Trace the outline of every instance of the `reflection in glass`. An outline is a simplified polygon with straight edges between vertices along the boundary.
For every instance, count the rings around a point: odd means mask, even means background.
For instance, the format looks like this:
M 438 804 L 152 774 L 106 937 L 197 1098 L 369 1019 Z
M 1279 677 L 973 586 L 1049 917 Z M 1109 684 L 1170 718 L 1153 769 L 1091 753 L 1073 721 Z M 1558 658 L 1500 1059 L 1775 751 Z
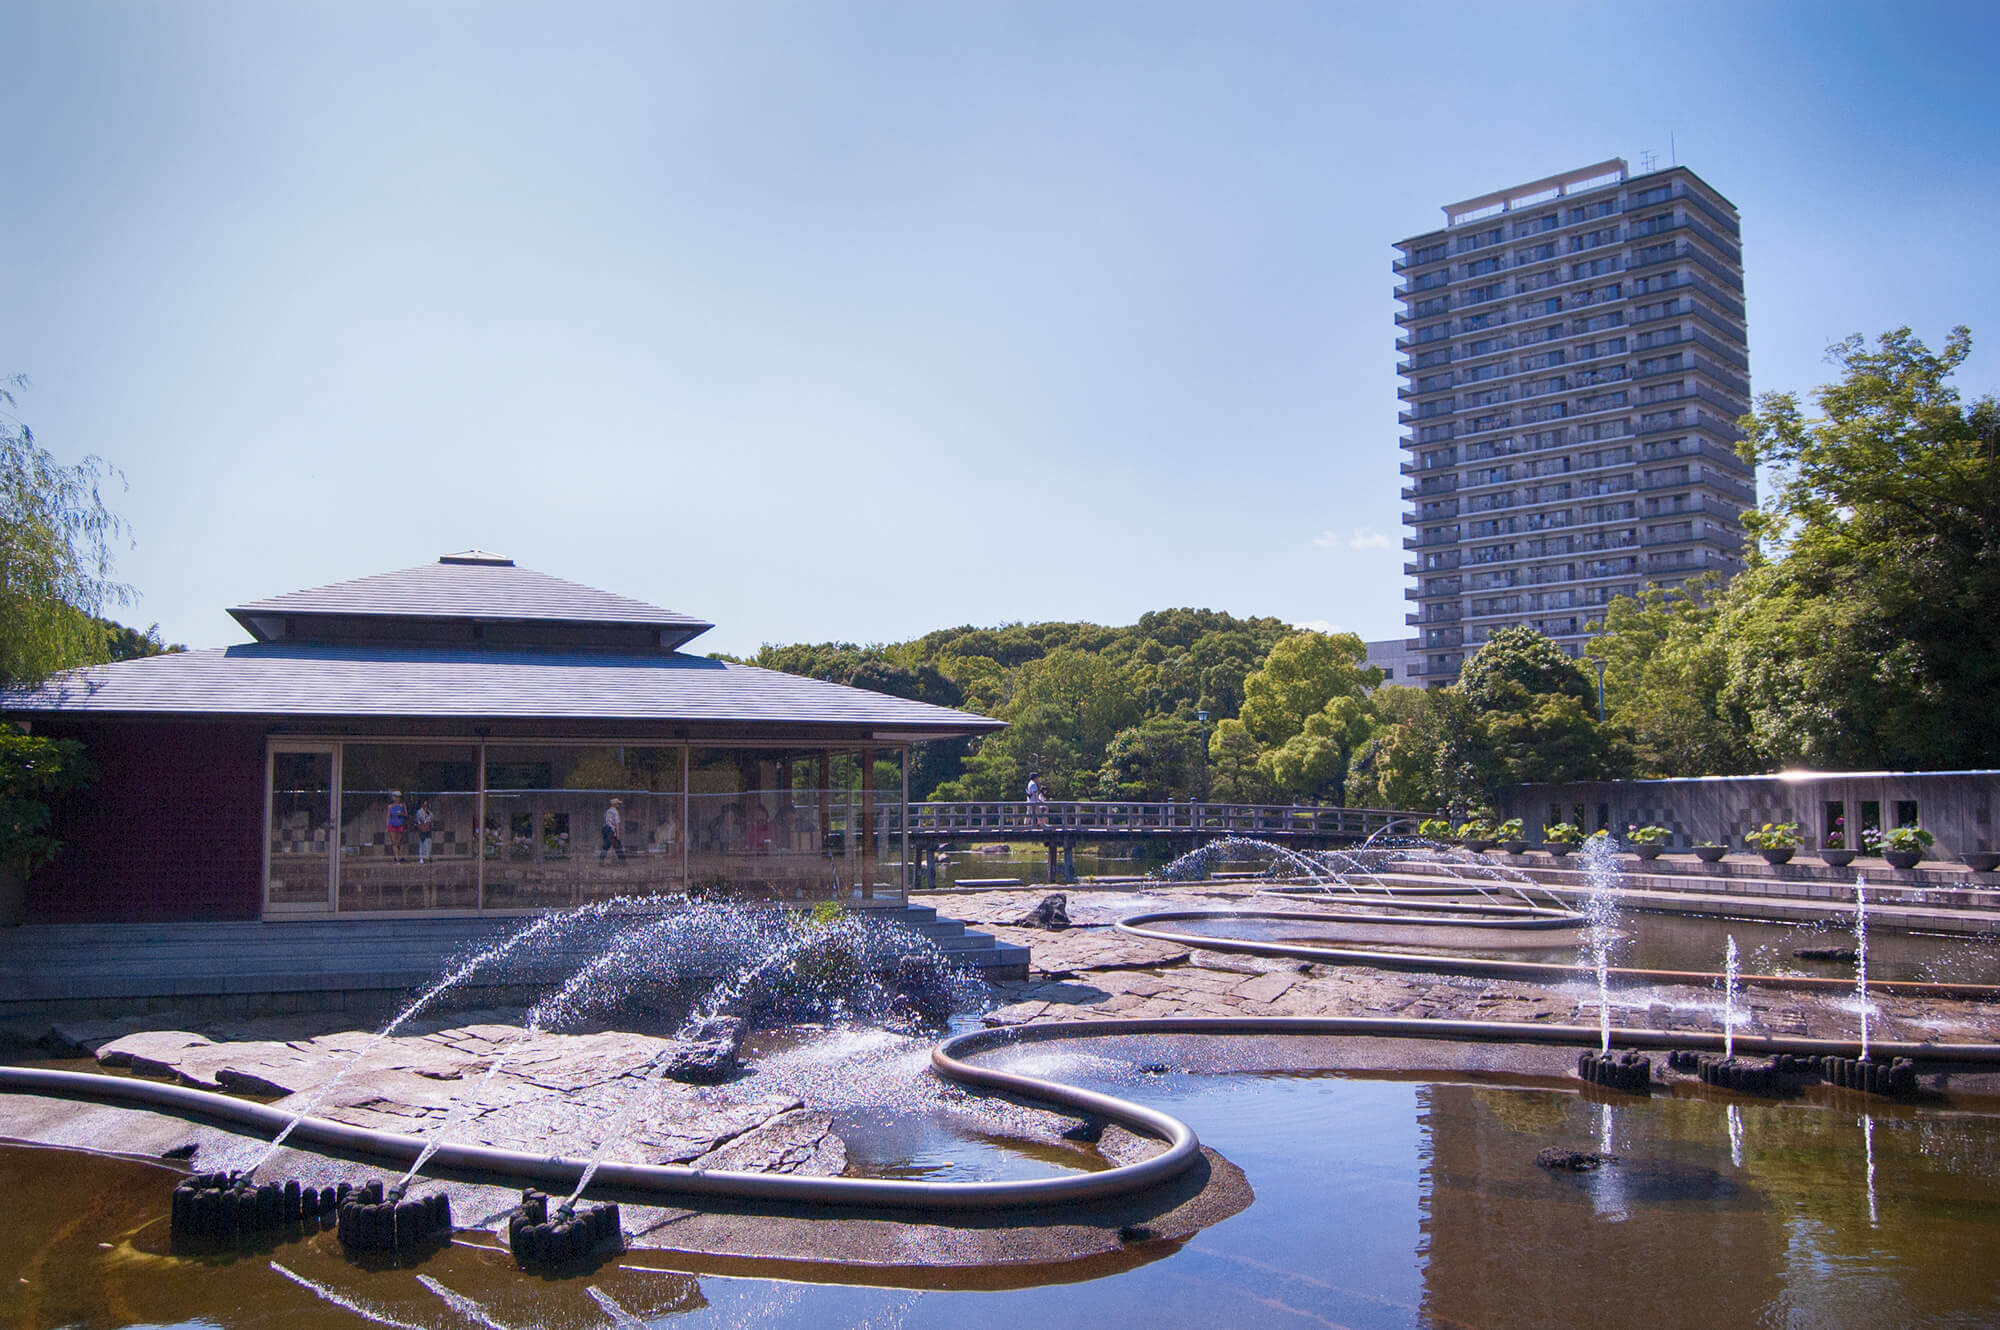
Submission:
M 565 907 L 628 894 L 681 890 L 681 749 L 673 748 L 549 744 L 488 746 L 485 772 L 487 793 L 484 827 L 485 904 L 490 910 Z
M 477 908 L 477 862 L 474 850 L 477 801 L 477 750 L 470 745 L 349 743 L 342 752 L 339 905 L 341 912 Z
M 329 752 L 300 752 L 274 751 L 271 756 L 272 784 L 268 833 L 268 901 L 273 905 L 314 906 L 324 909 L 328 899 L 329 873 L 329 828 L 331 820 L 333 755 Z
M 689 879 L 692 889 L 796 900 L 888 896 L 900 891 L 900 855 L 889 855 L 891 843 L 899 846 L 902 812 L 900 756 L 890 750 L 756 749 L 695 748 L 691 751 L 689 770 Z

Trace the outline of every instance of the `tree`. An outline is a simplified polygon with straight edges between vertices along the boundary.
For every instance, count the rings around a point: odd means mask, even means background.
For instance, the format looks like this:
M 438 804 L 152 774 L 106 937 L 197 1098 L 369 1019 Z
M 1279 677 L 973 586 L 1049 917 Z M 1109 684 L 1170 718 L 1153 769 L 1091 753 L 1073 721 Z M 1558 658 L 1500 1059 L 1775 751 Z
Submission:
M 1654 777 L 1744 773 L 1760 767 L 1748 719 L 1722 701 L 1730 670 L 1728 649 L 1718 628 L 1721 587 L 1714 575 L 1704 575 L 1672 589 L 1649 587 L 1637 597 L 1619 597 L 1610 604 L 1591 649 L 1604 660 L 1607 703 L 1613 729 L 1630 737 L 1636 774 Z
M 1722 701 L 1745 716 L 1760 756 L 1768 762 L 1935 768 L 1985 766 L 2000 758 L 2000 491 L 2000 406 L 1990 394 L 1967 407 L 1949 380 L 1971 352 L 1970 332 L 1958 326 L 1936 354 L 1904 327 L 1880 336 L 1872 350 L 1856 335 L 1828 351 L 1842 376 L 1812 394 L 1820 415 L 1810 419 L 1791 393 L 1764 394 L 1744 421 L 1743 457 L 1766 468 L 1772 480 L 1764 507 L 1746 522 L 1758 542 L 1752 572 L 1729 589 L 1717 623 L 1731 661 Z
M 1202 770 L 1201 736 L 1197 723 L 1187 718 L 1155 715 L 1119 731 L 1108 746 L 1098 780 L 1098 794 L 1104 798 L 1142 800 L 1185 800 L 1199 793 Z
M 105 604 L 127 600 L 129 590 L 110 578 L 113 545 L 125 534 L 124 524 L 102 503 L 102 488 L 122 477 L 100 458 L 88 457 L 73 466 L 61 465 L 37 443 L 30 428 L 13 414 L 14 390 L 25 387 L 25 378 L 0 381 L 0 684 L 33 683 L 60 669 L 107 660 L 106 630 L 97 615 Z
M 1465 761 L 1489 782 L 1511 784 L 1570 780 L 1612 775 L 1611 748 L 1595 719 L 1595 685 L 1579 665 L 1546 636 L 1524 626 L 1499 630 L 1466 662 L 1454 687 L 1476 724 L 1476 753 L 1467 753 Z
M 1510 703 L 1521 695 L 1563 694 L 1594 705 L 1594 683 L 1579 664 L 1546 636 L 1523 625 L 1496 630 L 1464 665 L 1455 685 L 1471 706 L 1483 712 Z
M 19 734 L 0 728 L 0 871 L 10 871 L 23 880 L 48 863 L 60 848 L 61 842 L 48 833 L 52 817 L 48 800 L 84 786 L 95 774 L 78 741 Z
M 1362 806 L 1443 812 L 1457 823 L 1488 802 L 1493 778 L 1491 752 L 1474 712 L 1456 687 L 1427 690 L 1387 684 L 1372 694 L 1377 728 L 1352 758 L 1348 802 Z

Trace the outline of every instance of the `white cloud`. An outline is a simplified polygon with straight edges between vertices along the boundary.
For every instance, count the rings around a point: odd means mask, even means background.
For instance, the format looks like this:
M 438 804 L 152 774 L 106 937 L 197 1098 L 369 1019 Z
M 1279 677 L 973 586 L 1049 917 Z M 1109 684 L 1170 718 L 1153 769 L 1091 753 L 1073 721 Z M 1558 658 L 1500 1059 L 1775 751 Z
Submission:
M 1323 549 L 1335 549 L 1344 548 L 1355 551 L 1392 548 L 1391 537 L 1370 527 L 1362 526 L 1347 534 L 1332 530 L 1325 530 L 1311 541 L 1315 547 Z
M 1326 634 L 1338 633 L 1346 630 L 1342 626 L 1323 619 L 1295 623 L 1294 628 Z

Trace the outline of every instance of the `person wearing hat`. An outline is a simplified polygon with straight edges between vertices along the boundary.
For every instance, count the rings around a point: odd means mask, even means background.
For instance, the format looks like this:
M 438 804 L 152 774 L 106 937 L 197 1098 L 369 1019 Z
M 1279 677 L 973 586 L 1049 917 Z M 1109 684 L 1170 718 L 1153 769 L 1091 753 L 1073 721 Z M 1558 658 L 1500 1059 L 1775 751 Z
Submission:
M 404 839 L 407 820 L 407 810 L 400 791 L 390 789 L 388 793 L 389 801 L 386 812 L 386 847 L 397 863 L 404 862 Z
M 626 858 L 622 841 L 622 798 L 612 797 L 605 810 L 601 832 L 600 864 L 604 862 L 608 854 L 615 850 L 618 858 L 621 862 Z

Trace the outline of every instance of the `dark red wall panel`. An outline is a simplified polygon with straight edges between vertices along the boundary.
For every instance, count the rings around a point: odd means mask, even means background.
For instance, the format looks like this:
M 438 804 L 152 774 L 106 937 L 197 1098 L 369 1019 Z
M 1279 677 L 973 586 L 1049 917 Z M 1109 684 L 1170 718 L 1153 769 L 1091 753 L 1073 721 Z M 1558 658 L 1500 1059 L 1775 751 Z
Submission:
M 54 832 L 65 844 L 55 860 L 28 881 L 27 922 L 257 919 L 261 913 L 266 730 L 260 724 L 184 722 L 113 722 L 82 725 L 37 724 L 36 733 L 80 739 L 99 772 L 95 782 L 54 809 Z

